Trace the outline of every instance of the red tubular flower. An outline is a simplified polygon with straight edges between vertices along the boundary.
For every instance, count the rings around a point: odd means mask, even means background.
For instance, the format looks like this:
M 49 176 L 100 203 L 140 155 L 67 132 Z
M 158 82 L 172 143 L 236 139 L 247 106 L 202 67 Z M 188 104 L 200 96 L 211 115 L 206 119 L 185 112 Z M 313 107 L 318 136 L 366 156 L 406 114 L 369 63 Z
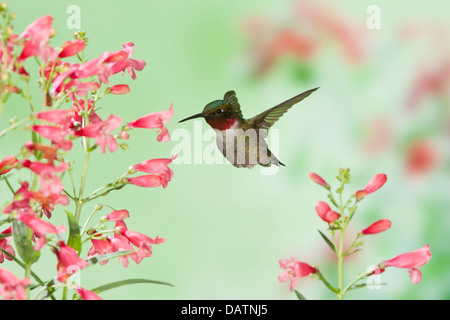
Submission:
M 110 87 L 110 93 L 112 94 L 119 95 L 128 94 L 130 91 L 130 89 L 128 85 L 124 84 L 119 84 L 121 85 L 114 85 Z
M 15 252 L 14 249 L 9 243 L 11 240 L 11 236 L 9 236 L 2 239 L 0 239 L 0 248 L 1 248 L 13 256 L 15 256 Z M 0 251 L 0 263 L 3 263 L 5 258 L 10 261 L 12 261 L 12 258 L 4 253 L 3 251 Z M 11 234 L 11 227 L 9 227 L 0 234 L 4 235 L 7 234 Z
M 428 263 L 431 258 L 431 253 L 429 249 L 429 245 L 422 246 L 423 247 L 412 252 L 402 254 L 392 259 L 384 261 L 378 265 L 380 269 L 384 269 L 387 267 L 408 268 L 412 283 L 416 284 L 420 282 L 422 278 L 421 272 L 418 268 Z
M 79 270 L 87 266 L 88 262 L 82 259 L 80 259 L 77 253 L 74 249 L 66 245 L 62 240 L 59 243 L 60 250 L 54 249 L 54 253 L 56 254 L 58 260 L 57 267 L 58 272 L 57 278 L 59 282 L 64 282 L 73 274 Z
M 33 125 L 32 130 L 38 133 L 42 136 L 52 141 L 53 145 L 65 151 L 71 150 L 72 146 L 72 141 L 64 139 L 68 133 L 68 129 L 57 126 L 43 125 Z
M 46 241 L 46 233 L 53 233 L 55 234 L 63 232 L 66 230 L 64 226 L 56 227 L 50 223 L 42 220 L 31 215 L 25 214 L 18 214 L 17 219 L 22 221 L 28 227 L 33 230 L 34 233 L 37 237 L 36 243 L 33 249 L 36 251 L 40 249 L 45 245 Z
M 65 41 L 61 51 L 58 56 L 59 58 L 63 58 L 73 56 L 84 50 L 85 46 L 85 44 L 83 40 L 76 40 L 72 41 Z
M 102 255 L 114 252 L 116 251 L 111 242 L 108 238 L 106 240 L 100 239 L 91 239 L 92 246 L 89 250 L 87 255 L 87 259 L 91 259 L 93 257 L 97 255 Z M 103 261 L 99 262 L 101 266 L 107 263 L 108 263 L 108 259 Z
M 133 166 L 134 170 L 148 173 L 152 173 L 160 175 L 163 188 L 165 188 L 173 176 L 173 170 L 167 166 L 178 156 L 176 155 L 169 159 L 151 159 L 143 162 L 139 164 Z
M 312 273 L 316 273 L 316 269 L 307 264 L 302 262 L 298 262 L 293 256 L 291 259 L 283 259 L 279 260 L 280 267 L 287 270 L 278 276 L 279 282 L 284 282 L 290 279 L 290 289 L 292 292 L 294 287 L 301 277 L 309 276 Z
M 28 58 L 32 56 L 41 56 L 45 61 L 51 60 L 55 60 L 57 56 L 56 51 L 52 47 L 47 44 L 50 37 L 51 31 L 51 26 L 53 18 L 50 16 L 45 16 L 40 18 L 39 18 L 29 25 L 23 33 L 19 37 L 19 39 L 27 39 L 24 45 L 24 47 L 19 58 L 19 61 L 23 61 Z
M 135 252 L 129 256 L 138 264 L 146 257 L 150 257 L 152 254 L 152 246 L 150 245 L 159 244 L 165 242 L 165 238 L 159 238 L 158 236 L 154 239 L 151 238 L 141 233 L 129 230 L 127 228 L 123 221 L 116 221 L 116 229 L 119 229 L 119 234 L 114 236 L 122 246 L 124 245 L 126 246 L 119 249 L 124 250 L 129 250 L 129 244 L 127 245 L 128 241 L 139 249 Z M 119 244 L 116 241 L 115 245 Z
M 4 158 L 0 163 L 0 175 L 6 174 L 7 173 L 15 167 L 15 166 L 18 162 L 17 158 L 15 156 L 11 155 Z
M 123 59 L 113 64 L 111 64 L 111 69 L 114 74 L 119 72 L 122 71 L 122 75 L 124 72 L 126 68 L 128 72 L 134 81 L 136 79 L 136 75 L 134 70 L 140 71 L 144 68 L 146 64 L 145 61 L 141 60 L 133 59 L 130 58 L 134 49 L 134 43 L 130 42 L 123 44 L 123 50 L 127 55 L 127 59 Z
M 91 124 L 77 131 L 75 135 L 82 136 L 91 137 L 91 138 L 95 137 L 95 143 L 99 146 L 102 153 L 105 153 L 106 147 L 108 147 L 109 151 L 113 152 L 117 149 L 118 145 L 116 141 L 113 136 L 109 132 L 114 130 L 119 126 L 121 122 L 121 118 L 118 116 L 114 116 L 111 114 L 107 120 L 100 122 Z
M 2 295 L 4 300 L 12 300 L 10 299 L 19 300 L 26 300 L 27 298 L 26 291 L 24 287 L 30 285 L 30 280 L 27 278 L 20 280 L 10 271 L 4 269 L 0 269 L 0 282 L 2 285 L 0 288 L 0 297 Z
M 384 185 L 387 180 L 387 176 L 384 174 L 376 174 L 369 182 L 363 190 L 358 190 L 355 194 L 356 197 L 358 201 L 362 200 L 367 195 L 376 191 Z
M 386 219 L 382 219 L 378 221 L 377 221 L 372 224 L 367 228 L 361 231 L 361 233 L 365 235 L 370 234 L 376 234 L 385 231 L 391 227 L 391 223 L 390 220 Z
M 326 222 L 330 223 L 340 218 L 340 214 L 332 210 L 331 209 L 327 203 L 322 201 L 318 201 L 317 206 L 316 204 L 315 208 L 320 218 Z
M 311 172 L 312 173 L 309 173 L 310 178 L 316 183 L 324 187 L 328 190 L 330 189 L 330 187 L 326 181 L 321 177 L 315 173 Z
M 124 209 L 125 210 L 116 210 L 110 213 L 106 216 L 106 219 L 109 221 L 120 221 L 125 219 L 129 217 L 129 213 L 128 211 Z
M 95 292 L 85 289 L 82 288 L 78 286 L 76 289 L 82 300 L 103 300 L 102 298 L 98 296 Z
M 33 192 L 29 191 L 28 188 L 29 185 L 28 182 L 24 181 L 19 189 L 15 192 L 14 197 L 14 201 L 10 204 L 5 207 L 3 211 L 6 214 L 14 212 L 19 213 L 23 213 L 33 215 L 35 214 L 33 210 L 30 205 L 30 201 L 34 196 Z
M 170 122 L 169 121 L 173 115 L 173 105 L 172 103 L 168 111 L 163 111 L 149 114 L 127 124 L 127 128 L 143 128 L 160 129 L 156 132 L 160 132 L 157 138 L 158 141 L 167 142 L 171 139 L 167 129 L 163 125 Z
M 57 110 L 52 110 L 38 113 L 37 118 L 43 120 L 53 123 L 58 124 L 64 127 L 68 127 L 69 126 L 71 122 L 71 118 L 74 114 L 74 110 L 72 109 L 55 109 Z
M 161 185 L 162 184 L 162 180 L 161 176 L 157 175 L 144 175 L 142 176 L 127 178 L 127 182 L 134 185 L 142 187 L 157 187 Z

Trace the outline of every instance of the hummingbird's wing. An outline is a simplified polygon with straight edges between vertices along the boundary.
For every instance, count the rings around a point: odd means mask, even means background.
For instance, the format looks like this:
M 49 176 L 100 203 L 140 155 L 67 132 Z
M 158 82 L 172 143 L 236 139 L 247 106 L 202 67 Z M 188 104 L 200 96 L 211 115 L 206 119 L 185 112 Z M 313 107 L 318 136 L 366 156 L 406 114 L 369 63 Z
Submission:
M 263 112 L 248 120 L 249 128 L 264 129 L 269 130 L 270 127 L 290 108 L 295 104 L 301 101 L 319 88 L 315 88 L 310 90 L 309 90 L 302 93 L 282 103 Z
M 239 102 L 238 101 L 235 91 L 231 90 L 231 91 L 226 92 L 224 96 L 224 104 L 226 104 L 230 105 L 236 115 L 238 115 L 242 120 L 243 118 L 242 111 L 241 111 Z

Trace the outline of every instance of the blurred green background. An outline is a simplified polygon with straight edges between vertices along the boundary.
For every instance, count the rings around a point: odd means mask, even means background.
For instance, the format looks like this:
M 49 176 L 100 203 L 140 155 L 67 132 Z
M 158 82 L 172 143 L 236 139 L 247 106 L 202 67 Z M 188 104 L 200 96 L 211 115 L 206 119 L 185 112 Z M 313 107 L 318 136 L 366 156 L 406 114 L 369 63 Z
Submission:
M 281 284 L 276 277 L 282 272 L 277 260 L 292 257 L 321 267 L 332 282 L 336 282 L 333 257 L 317 231 L 327 227 L 317 216 L 314 207 L 318 200 L 327 200 L 325 191 L 308 178 L 308 172 L 317 172 L 335 188 L 338 167 L 350 167 L 353 179 L 345 194 L 362 189 L 375 173 L 386 173 L 389 179 L 385 186 L 362 202 L 349 230 L 349 243 L 354 234 L 378 219 L 389 218 L 393 227 L 382 234 L 366 237 L 363 251 L 346 260 L 346 284 L 369 266 L 430 244 L 433 259 L 422 269 L 423 277 L 421 284 L 412 285 L 406 269 L 390 269 L 381 275 L 381 282 L 389 284 L 378 289 L 363 289 L 347 294 L 349 299 L 450 299 L 450 256 L 448 248 L 450 223 L 450 117 L 449 100 L 450 26 L 448 20 L 449 1 L 418 2 L 402 1 L 339 1 L 332 4 L 322 1 L 144 1 L 130 0 L 118 3 L 107 1 L 48 1 L 16 0 L 8 2 L 10 10 L 19 14 L 13 25 L 19 35 L 30 22 L 44 15 L 52 15 L 57 35 L 50 41 L 54 47 L 74 38 L 66 23 L 68 5 L 78 5 L 81 11 L 81 28 L 90 40 L 85 53 L 91 60 L 105 51 L 120 50 L 124 42 L 135 42 L 133 58 L 146 60 L 147 65 L 134 82 L 127 74 L 111 77 L 111 84 L 128 83 L 132 93 L 122 96 L 107 96 L 99 102 L 101 116 L 118 115 L 127 123 L 149 113 L 168 109 L 173 102 L 175 112 L 168 130 L 172 133 L 181 128 L 194 132 L 194 121 L 178 124 L 179 120 L 198 112 L 210 101 L 222 98 L 226 91 L 235 89 L 245 117 L 250 117 L 308 89 L 320 87 L 314 94 L 293 108 L 274 125 L 279 135 L 279 159 L 287 165 L 273 175 L 262 175 L 259 168 L 248 170 L 220 164 L 171 164 L 175 174 L 167 188 L 146 189 L 131 185 L 97 202 L 130 211 L 127 228 L 152 236 L 166 237 L 166 242 L 153 248 L 153 256 L 126 268 L 114 260 L 105 265 L 86 269 L 81 274 L 81 285 L 88 289 L 113 281 L 130 278 L 145 278 L 171 282 L 175 287 L 142 284 L 123 287 L 100 294 L 104 299 L 295 299 L 287 284 Z M 92 154 L 86 190 L 94 190 L 123 174 L 129 166 L 151 158 L 168 158 L 179 142 L 157 143 L 155 130 L 137 130 L 130 131 L 129 150 Z M 295 287 L 309 299 L 335 299 L 319 281 L 306 277 Z M 17 152 L 20 145 L 28 139 L 28 133 L 14 132 L 0 141 L 1 158 Z M 46 248 L 34 271 L 45 280 L 55 275 L 56 257 Z M 4 129 L 9 118 L 24 116 L 28 111 L 27 103 L 13 97 L 6 105 L 0 124 Z M 368 7 L 375 4 L 380 8 L 380 29 L 367 29 Z M 67 222 L 63 206 L 54 211 L 52 221 L 56 226 Z M 80 167 L 81 148 L 76 143 L 70 154 Z M 2 183 L 0 199 L 2 205 L 11 199 L 7 187 Z M 23 277 L 22 271 L 9 261 L 0 265 Z M 85 218 L 96 203 L 86 205 L 81 221 Z M 92 221 L 109 212 L 106 207 Z M 34 70 L 34 61 L 28 60 L 29 70 Z M 41 99 L 37 90 L 34 97 L 39 105 Z M 90 248 L 85 245 L 82 255 Z

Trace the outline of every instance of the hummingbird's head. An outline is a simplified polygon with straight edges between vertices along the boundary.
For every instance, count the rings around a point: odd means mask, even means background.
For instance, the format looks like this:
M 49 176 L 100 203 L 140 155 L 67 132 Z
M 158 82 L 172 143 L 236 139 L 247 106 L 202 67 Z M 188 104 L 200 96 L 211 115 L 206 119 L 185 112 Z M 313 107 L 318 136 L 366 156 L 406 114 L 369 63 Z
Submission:
M 202 112 L 189 117 L 179 121 L 179 123 L 189 120 L 197 118 L 205 118 L 206 122 L 214 129 L 225 130 L 231 127 L 235 123 L 236 119 L 234 115 L 232 107 L 223 100 L 216 100 L 207 104 L 204 108 Z

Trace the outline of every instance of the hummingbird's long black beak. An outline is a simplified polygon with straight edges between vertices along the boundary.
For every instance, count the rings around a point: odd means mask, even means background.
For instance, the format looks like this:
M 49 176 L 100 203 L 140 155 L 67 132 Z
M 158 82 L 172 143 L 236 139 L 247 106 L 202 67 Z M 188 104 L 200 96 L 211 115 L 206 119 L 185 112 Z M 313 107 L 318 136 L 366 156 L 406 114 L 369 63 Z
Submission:
M 199 113 L 184 119 L 179 121 L 179 123 L 189 120 L 201 117 L 202 117 L 206 116 L 202 113 Z

